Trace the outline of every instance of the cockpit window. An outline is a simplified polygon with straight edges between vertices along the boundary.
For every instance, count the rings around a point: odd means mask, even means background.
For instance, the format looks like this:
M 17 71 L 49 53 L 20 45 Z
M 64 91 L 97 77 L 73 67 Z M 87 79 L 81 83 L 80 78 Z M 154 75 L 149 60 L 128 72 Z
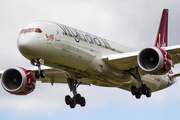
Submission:
M 39 28 L 35 28 L 35 32 L 40 33 L 42 33 L 42 30 Z
M 42 30 L 39 28 L 29 28 L 27 29 L 22 29 L 20 33 L 21 34 L 30 33 L 31 32 L 42 33 Z
M 33 32 L 34 32 L 34 28 L 30 28 L 26 30 L 26 33 Z
M 26 30 L 24 29 L 22 29 L 20 33 L 21 34 L 25 33 Z

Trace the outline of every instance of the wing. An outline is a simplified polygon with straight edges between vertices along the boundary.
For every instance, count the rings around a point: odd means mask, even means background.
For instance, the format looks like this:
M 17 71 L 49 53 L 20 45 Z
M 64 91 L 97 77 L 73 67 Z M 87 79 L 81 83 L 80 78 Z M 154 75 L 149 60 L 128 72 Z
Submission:
M 174 46 L 165 47 L 162 49 L 165 49 L 166 53 L 167 51 L 169 55 L 170 55 L 173 62 L 173 65 L 180 63 L 180 45 L 178 45 Z
M 128 70 L 132 68 L 138 67 L 139 66 L 137 62 L 137 57 L 140 51 L 136 51 L 134 52 L 122 53 L 110 55 L 104 56 L 103 59 L 106 63 L 107 64 L 116 69 L 121 70 Z M 176 45 L 176 46 L 163 47 L 162 49 L 163 49 L 170 55 L 172 59 L 173 65 L 180 63 L 180 45 Z
M 3 74 L 4 70 L 0 70 L 0 79 L 2 74 Z
M 40 81 L 43 83 L 51 83 L 53 85 L 55 83 L 63 83 L 67 84 L 67 79 L 68 77 L 66 76 L 67 72 L 66 71 L 58 70 L 60 69 L 55 69 L 50 67 L 42 66 L 41 69 L 42 71 L 43 69 L 46 75 L 45 78 L 40 78 L 35 80 Z M 31 68 L 25 68 L 26 70 L 31 72 L 33 75 L 34 77 L 35 75 L 35 71 L 38 71 L 38 68 L 37 67 L 33 67 Z M 0 70 L 0 79 L 1 77 L 5 70 Z M 82 82 L 83 85 L 89 85 L 89 84 Z
M 105 56 L 104 55 L 103 59 L 106 63 L 107 64 L 116 69 L 121 70 L 128 70 L 132 68 L 134 68 L 138 66 L 137 59 L 137 57 L 139 53 L 139 51 L 135 51 L 135 52 L 122 53 L 116 54 Z

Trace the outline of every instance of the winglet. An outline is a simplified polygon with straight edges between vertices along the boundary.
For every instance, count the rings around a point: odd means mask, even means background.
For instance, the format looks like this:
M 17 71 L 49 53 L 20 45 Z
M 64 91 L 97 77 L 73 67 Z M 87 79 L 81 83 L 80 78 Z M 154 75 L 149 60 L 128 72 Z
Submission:
M 170 10 L 166 9 L 163 9 L 162 15 L 158 31 L 157 30 L 157 34 L 154 42 L 154 46 L 161 47 L 167 47 L 168 45 L 168 11 Z

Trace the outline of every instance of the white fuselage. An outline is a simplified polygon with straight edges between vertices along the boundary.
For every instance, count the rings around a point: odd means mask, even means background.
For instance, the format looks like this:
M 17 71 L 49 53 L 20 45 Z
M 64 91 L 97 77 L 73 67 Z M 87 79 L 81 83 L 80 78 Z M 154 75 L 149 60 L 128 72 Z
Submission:
M 36 21 L 38 22 L 33 22 L 26 25 L 22 30 L 26 30 L 32 28 L 38 28 L 42 30 L 42 32 L 33 32 L 31 31 L 27 32 L 23 32 L 19 35 L 18 42 L 18 47 L 21 53 L 28 59 L 32 61 L 36 59 L 41 59 L 44 61 L 44 65 L 59 69 L 66 71 L 69 76 L 80 81 L 86 82 L 92 84 L 100 86 L 112 87 L 116 87 L 131 91 L 130 90 L 131 86 L 134 85 L 138 86 L 138 81 L 125 71 L 117 70 L 109 66 L 102 60 L 105 55 L 108 55 L 120 53 L 130 52 L 134 51 L 134 50 L 118 44 L 116 44 L 105 39 L 74 29 L 67 26 L 52 22 L 44 21 Z M 142 80 L 146 85 L 150 87 L 152 91 L 156 91 L 168 87 L 170 81 L 168 75 L 151 75 L 147 74 L 142 76 Z

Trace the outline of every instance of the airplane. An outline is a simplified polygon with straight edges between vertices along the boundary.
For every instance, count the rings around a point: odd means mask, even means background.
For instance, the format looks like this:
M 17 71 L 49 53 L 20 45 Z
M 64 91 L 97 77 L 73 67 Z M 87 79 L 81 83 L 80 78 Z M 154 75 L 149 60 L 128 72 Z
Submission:
M 34 21 L 24 26 L 21 31 L 17 40 L 17 46 L 22 55 L 30 61 L 35 67 L 31 68 L 16 67 L 12 67 L 2 71 L 0 71 L 1 81 L 2 87 L 9 93 L 17 95 L 26 95 L 30 93 L 35 89 L 36 81 L 40 81 L 43 83 L 63 83 L 68 84 L 69 88 L 73 95 L 73 98 L 69 95 L 65 95 L 65 103 L 71 107 L 69 108 L 75 108 L 76 104 L 84 107 L 86 104 L 86 99 L 77 92 L 77 88 L 81 85 L 93 85 L 107 87 L 114 87 L 123 89 L 131 92 L 131 93 L 135 98 L 140 99 L 142 95 L 144 95 L 149 98 L 152 92 L 158 91 L 166 88 L 176 83 L 175 77 L 180 76 L 180 72 L 175 74 L 170 69 L 180 62 L 180 45 L 168 46 L 168 9 L 163 9 L 161 19 L 153 45 L 138 51 L 116 43 L 109 41 L 105 39 L 59 23 L 48 21 Z

